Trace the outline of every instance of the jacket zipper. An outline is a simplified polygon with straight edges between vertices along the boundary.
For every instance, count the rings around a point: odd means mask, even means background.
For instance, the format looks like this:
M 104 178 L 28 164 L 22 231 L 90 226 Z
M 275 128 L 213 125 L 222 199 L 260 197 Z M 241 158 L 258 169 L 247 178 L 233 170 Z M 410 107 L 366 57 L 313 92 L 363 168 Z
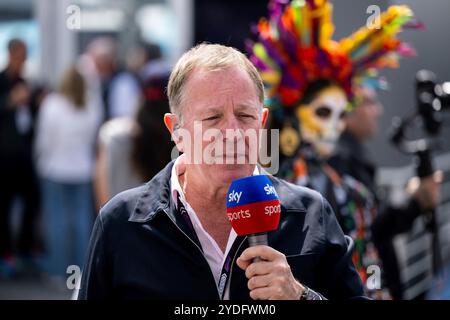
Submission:
M 247 236 L 245 236 L 245 237 L 241 242 L 238 247 L 235 253 L 234 254 L 230 268 L 230 275 L 229 277 L 227 287 L 229 284 L 230 288 L 230 292 L 228 293 L 231 293 L 231 280 L 233 272 L 233 266 L 235 262 L 237 254 L 239 251 L 243 243 L 247 240 Z M 226 291 L 226 286 L 224 290 Z
M 194 241 L 177 225 L 175 221 L 172 220 L 167 212 L 163 208 L 163 211 L 167 216 L 172 223 L 176 226 L 179 231 L 195 245 L 200 252 L 205 261 L 208 266 L 209 271 L 210 269 L 210 274 L 214 280 L 215 283 L 215 279 L 209 266 L 209 264 L 204 254 L 202 249 L 198 246 L 198 244 Z M 215 284 L 216 290 L 217 288 L 217 293 L 219 293 L 217 286 L 217 284 Z M 220 300 L 220 295 L 219 298 Z

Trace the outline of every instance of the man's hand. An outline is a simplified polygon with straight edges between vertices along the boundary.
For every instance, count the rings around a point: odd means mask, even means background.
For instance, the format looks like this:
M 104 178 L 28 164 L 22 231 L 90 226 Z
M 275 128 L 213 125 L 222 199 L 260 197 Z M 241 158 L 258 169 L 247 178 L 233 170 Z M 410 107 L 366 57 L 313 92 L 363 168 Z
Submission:
M 237 260 L 237 264 L 241 269 L 245 270 L 246 277 L 248 278 L 248 286 L 251 298 L 255 300 L 298 300 L 305 289 L 294 277 L 288 264 L 285 255 L 268 246 L 262 245 L 247 248 Z M 253 259 L 257 257 L 261 257 L 262 261 L 252 263 Z
M 413 197 L 419 204 L 423 210 L 427 210 L 434 209 L 439 205 L 440 199 L 440 185 L 442 181 L 442 171 L 437 171 L 431 176 L 424 178 L 420 179 L 416 177 L 411 179 L 408 184 L 407 190 L 411 193 Z

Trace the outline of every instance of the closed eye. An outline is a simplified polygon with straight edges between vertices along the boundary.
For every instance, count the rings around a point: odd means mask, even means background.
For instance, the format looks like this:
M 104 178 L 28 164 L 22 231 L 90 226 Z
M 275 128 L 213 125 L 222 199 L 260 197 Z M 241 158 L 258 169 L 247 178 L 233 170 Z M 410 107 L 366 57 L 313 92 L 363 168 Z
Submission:
M 210 121 L 218 119 L 220 117 L 217 115 L 213 115 L 215 116 L 206 117 L 208 118 L 203 119 L 203 121 Z
M 249 118 L 254 119 L 256 118 L 252 115 L 248 114 L 238 114 L 238 117 L 243 118 Z

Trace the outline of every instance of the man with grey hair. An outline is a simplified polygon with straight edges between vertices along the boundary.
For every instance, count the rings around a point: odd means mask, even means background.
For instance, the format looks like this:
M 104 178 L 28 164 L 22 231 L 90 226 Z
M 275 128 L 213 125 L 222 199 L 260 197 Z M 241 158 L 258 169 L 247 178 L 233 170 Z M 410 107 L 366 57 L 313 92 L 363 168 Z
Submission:
M 262 80 L 252 63 L 239 51 L 222 45 L 202 44 L 191 49 L 182 56 L 172 71 L 168 87 L 168 94 L 172 113 L 165 115 L 164 121 L 182 155 L 177 158 L 145 185 L 117 195 L 102 208 L 93 231 L 87 262 L 84 268 L 79 299 L 131 298 L 172 299 L 247 299 L 262 300 L 271 299 L 294 300 L 348 299 L 362 296 L 362 286 L 351 260 L 351 241 L 344 236 L 327 201 L 317 192 L 290 184 L 269 175 L 281 201 L 280 227 L 268 235 L 268 246 L 262 245 L 250 247 L 246 237 L 238 236 L 231 227 L 226 214 L 226 197 L 229 186 L 234 179 L 264 173 L 262 168 L 251 160 L 250 145 L 259 145 L 259 134 L 256 141 L 238 134 L 246 131 L 258 131 L 264 127 L 269 111 L 263 107 L 264 92 Z M 219 282 L 224 270 L 228 270 L 225 290 L 219 290 Z M 221 147 L 207 153 L 211 139 L 220 145 L 227 146 L 225 153 Z M 198 126 L 212 133 L 207 140 L 197 131 Z M 244 150 L 233 152 L 239 140 L 244 143 Z M 228 131 L 238 132 L 237 137 L 229 138 Z M 254 261 L 254 257 L 260 257 L 262 261 Z

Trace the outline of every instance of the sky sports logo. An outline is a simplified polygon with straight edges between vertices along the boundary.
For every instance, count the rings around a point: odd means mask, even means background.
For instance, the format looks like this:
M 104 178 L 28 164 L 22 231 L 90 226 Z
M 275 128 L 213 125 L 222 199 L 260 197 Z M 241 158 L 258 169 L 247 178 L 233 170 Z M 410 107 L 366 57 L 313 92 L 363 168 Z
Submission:
M 278 194 L 276 192 L 275 187 L 268 184 L 267 183 L 265 187 L 264 188 L 265 193 L 266 191 L 266 195 L 273 195 L 277 197 L 278 197 Z
M 228 192 L 227 203 L 227 216 L 233 228 L 239 236 L 243 235 L 254 234 L 276 230 L 279 222 L 281 210 L 281 204 L 274 186 L 273 186 L 269 176 L 263 174 L 250 176 L 234 180 L 231 184 Z
M 247 219 L 252 217 L 251 211 L 255 212 L 258 210 L 245 209 L 246 210 L 242 209 L 235 211 L 226 213 L 230 222 L 235 221 L 233 220 Z M 264 211 L 264 215 L 271 216 L 274 214 L 278 214 L 281 213 L 281 207 L 280 203 L 275 205 L 268 205 L 264 206 L 263 213 Z M 247 207 L 251 206 L 253 205 L 247 205 Z M 255 203 L 253 206 L 256 205 Z
M 238 192 L 234 190 L 232 190 L 232 191 L 228 196 L 228 202 L 232 202 L 230 203 L 236 202 L 236 204 L 239 204 L 241 197 L 243 193 L 242 191 Z M 278 197 L 275 187 L 268 184 L 267 183 L 264 187 L 264 192 L 265 190 L 266 195 L 274 195 L 274 196 Z
M 227 216 L 233 228 L 239 236 L 251 234 L 255 234 L 265 232 L 276 230 L 280 219 L 281 207 L 280 202 L 277 198 L 272 200 L 268 200 L 239 205 L 231 208 L 227 208 Z
M 231 202 L 236 202 L 238 204 L 242 195 L 243 191 L 237 192 L 234 190 L 233 189 L 231 193 L 229 193 L 228 198 L 229 198 L 228 201 Z
M 228 212 L 227 215 L 230 222 L 235 220 L 246 219 L 251 218 L 251 214 L 249 209 L 245 210 L 241 210 L 233 212 Z
M 264 213 L 264 215 L 270 216 L 281 213 L 281 206 L 277 199 L 275 204 L 272 199 L 267 201 L 261 201 L 253 203 L 249 203 L 246 200 L 247 204 L 236 206 L 228 209 L 227 215 L 229 219 L 229 221 L 233 221 L 243 219 L 247 219 L 252 217 L 252 212 L 257 215 L 259 212 Z M 231 203 L 239 204 L 243 196 L 243 191 L 237 191 L 233 189 L 228 195 L 228 202 Z M 262 189 L 265 191 L 262 193 L 266 196 L 278 197 L 277 193 L 274 186 L 266 183 Z

